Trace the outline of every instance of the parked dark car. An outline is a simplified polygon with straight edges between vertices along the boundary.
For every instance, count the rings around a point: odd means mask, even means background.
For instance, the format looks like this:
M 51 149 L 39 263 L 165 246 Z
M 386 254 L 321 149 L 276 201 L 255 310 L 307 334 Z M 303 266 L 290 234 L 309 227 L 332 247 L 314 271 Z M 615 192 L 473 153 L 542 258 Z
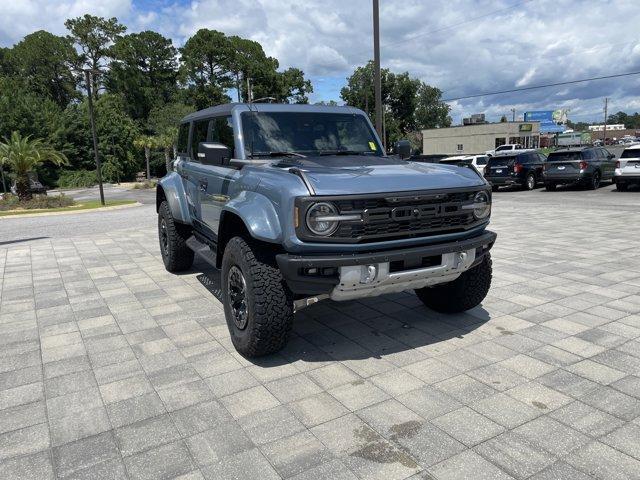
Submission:
M 555 151 L 549 154 L 544 171 L 544 182 L 547 190 L 555 190 L 558 184 L 571 185 L 580 185 L 593 190 L 598 189 L 602 181 L 613 180 L 616 165 L 615 156 L 602 147 L 579 147 Z
M 543 168 L 546 158 L 543 154 L 535 151 L 527 151 L 519 153 L 506 155 L 497 155 L 490 158 L 485 170 L 485 178 L 492 186 L 493 191 L 497 191 L 502 186 L 518 186 L 525 190 L 533 190 L 536 186 L 543 178 Z

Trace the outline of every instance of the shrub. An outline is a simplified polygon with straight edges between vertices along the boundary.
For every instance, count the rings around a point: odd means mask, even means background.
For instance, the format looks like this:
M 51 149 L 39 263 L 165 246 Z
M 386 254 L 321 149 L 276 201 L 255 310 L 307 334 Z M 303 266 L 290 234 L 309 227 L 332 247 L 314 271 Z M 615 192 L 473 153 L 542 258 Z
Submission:
M 155 188 L 157 184 L 157 180 L 150 180 L 148 181 L 140 182 L 136 183 L 133 185 L 133 189 L 150 189 Z
M 64 195 L 54 195 L 50 196 L 44 195 L 33 195 L 32 199 L 20 202 L 18 197 L 7 193 L 0 201 L 0 211 L 6 211 L 20 209 L 25 209 L 29 210 L 34 209 L 41 209 L 58 208 L 72 206 L 76 203 L 72 198 Z
M 61 171 L 57 183 L 59 188 L 87 188 L 97 184 L 97 177 L 95 171 L 87 170 L 78 170 L 74 171 Z

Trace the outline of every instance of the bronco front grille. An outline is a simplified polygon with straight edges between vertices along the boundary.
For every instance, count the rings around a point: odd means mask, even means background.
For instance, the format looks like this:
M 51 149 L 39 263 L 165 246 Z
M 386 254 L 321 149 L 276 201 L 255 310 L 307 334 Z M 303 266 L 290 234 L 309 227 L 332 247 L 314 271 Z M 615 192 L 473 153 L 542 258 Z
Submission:
M 482 223 L 476 220 L 471 210 L 462 206 L 473 204 L 473 197 L 480 189 L 449 192 L 415 192 L 369 196 L 358 195 L 335 197 L 305 197 L 299 206 L 302 211 L 316 201 L 328 201 L 335 205 L 341 214 L 361 214 L 362 220 L 341 222 L 336 231 L 329 237 L 317 237 L 310 234 L 302 224 L 298 230 L 298 235 L 302 240 L 333 242 L 362 243 L 405 238 L 428 236 L 463 231 Z

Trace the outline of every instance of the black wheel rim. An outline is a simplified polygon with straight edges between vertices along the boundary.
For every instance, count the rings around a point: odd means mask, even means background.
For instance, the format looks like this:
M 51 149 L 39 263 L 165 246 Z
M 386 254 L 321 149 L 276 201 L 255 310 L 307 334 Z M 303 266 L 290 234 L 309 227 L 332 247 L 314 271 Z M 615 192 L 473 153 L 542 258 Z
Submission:
M 227 287 L 231 311 L 235 325 L 239 330 L 243 330 L 247 327 L 248 317 L 246 295 L 246 281 L 241 271 L 237 266 L 233 265 L 229 270 L 227 282 Z
M 160 242 L 162 247 L 163 253 L 163 254 L 168 255 L 169 249 L 169 241 L 166 222 L 164 218 L 162 218 L 160 224 Z

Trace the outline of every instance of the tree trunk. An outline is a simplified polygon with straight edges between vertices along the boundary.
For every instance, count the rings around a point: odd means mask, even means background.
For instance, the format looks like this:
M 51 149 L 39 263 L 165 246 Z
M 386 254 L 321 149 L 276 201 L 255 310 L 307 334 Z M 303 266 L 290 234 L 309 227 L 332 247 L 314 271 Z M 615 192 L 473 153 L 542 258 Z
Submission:
M 19 201 L 27 201 L 32 199 L 32 195 L 30 189 L 30 183 L 28 175 L 22 175 L 17 177 L 16 182 L 16 191 Z
M 167 174 L 171 172 L 172 168 L 171 167 L 171 147 L 165 146 L 164 150 L 166 166 L 166 170 Z
M 146 169 L 146 176 L 147 180 L 150 180 L 150 149 L 149 147 L 145 147 L 145 151 Z
M 3 193 L 7 193 L 7 190 L 5 177 L 3 168 L 0 165 L 0 174 L 2 178 L 3 192 Z

